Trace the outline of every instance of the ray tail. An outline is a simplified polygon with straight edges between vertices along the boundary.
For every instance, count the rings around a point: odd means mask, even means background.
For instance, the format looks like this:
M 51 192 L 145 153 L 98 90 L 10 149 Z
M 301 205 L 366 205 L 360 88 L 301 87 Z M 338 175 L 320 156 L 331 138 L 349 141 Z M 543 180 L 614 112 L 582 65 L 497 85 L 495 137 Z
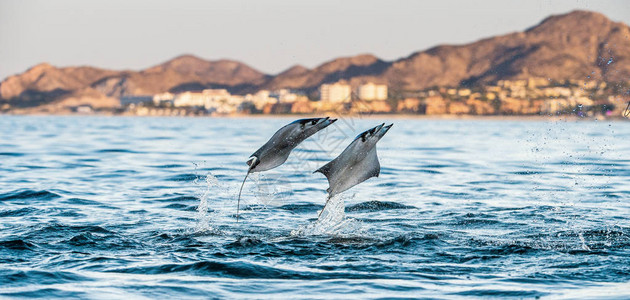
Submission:
M 326 202 L 322 210 L 319 212 L 318 219 L 322 216 L 321 215 L 325 209 L 329 202 L 332 197 L 330 194 L 329 194 L 327 198 Z
M 240 202 L 241 195 L 244 184 L 247 178 L 250 173 L 249 169 L 248 172 L 245 177 L 240 188 L 238 196 L 237 205 L 236 221 L 238 222 L 239 220 Z

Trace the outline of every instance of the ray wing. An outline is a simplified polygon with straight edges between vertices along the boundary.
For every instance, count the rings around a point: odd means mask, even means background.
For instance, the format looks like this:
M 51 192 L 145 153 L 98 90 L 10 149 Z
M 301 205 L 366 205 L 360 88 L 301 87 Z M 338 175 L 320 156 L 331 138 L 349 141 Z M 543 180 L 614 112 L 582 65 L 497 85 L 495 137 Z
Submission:
M 338 163 L 338 158 L 336 158 L 325 165 L 314 171 L 314 173 L 319 172 L 326 176 L 327 179 L 329 184 L 329 189 L 328 187 L 327 192 L 331 193 L 331 189 L 336 181 L 337 176 L 336 175 L 340 172 L 337 172 L 336 167 Z
M 378 177 L 380 173 L 380 166 L 375 146 L 361 159 L 352 164 L 342 164 L 339 157 L 315 171 L 324 174 L 327 178 L 329 183 L 329 187 L 327 190 L 331 197 L 337 194 L 347 190 L 360 183 L 372 177 Z

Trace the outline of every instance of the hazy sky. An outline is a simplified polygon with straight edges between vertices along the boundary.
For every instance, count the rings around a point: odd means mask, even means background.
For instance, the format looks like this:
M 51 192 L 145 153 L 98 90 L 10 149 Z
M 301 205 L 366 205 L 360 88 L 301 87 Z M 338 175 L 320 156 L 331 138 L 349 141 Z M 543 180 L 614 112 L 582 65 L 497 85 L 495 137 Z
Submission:
M 0 0 L 0 79 L 21 72 L 38 63 L 47 62 L 59 66 L 90 65 L 106 68 L 139 70 L 162 62 L 186 52 L 210 60 L 226 58 L 242 61 L 261 71 L 272 74 L 277 73 L 295 64 L 313 67 L 336 57 L 370 53 L 387 60 L 393 60 L 439 44 L 460 44 L 499 34 L 523 30 L 536 24 L 549 15 L 584 9 L 601 12 L 613 20 L 630 24 L 630 1 L 553 1 L 549 0 L 521 1 L 496 0 L 479 3 L 475 1 L 321 1 L 225 1 L 99 0 L 95 1 L 77 0 Z

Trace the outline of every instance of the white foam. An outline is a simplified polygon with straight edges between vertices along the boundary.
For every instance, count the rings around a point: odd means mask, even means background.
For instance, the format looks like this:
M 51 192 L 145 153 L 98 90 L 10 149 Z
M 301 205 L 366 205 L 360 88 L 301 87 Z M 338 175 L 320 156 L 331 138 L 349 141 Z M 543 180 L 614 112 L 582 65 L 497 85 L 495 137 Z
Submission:
M 297 236 L 320 235 L 351 235 L 356 234 L 362 231 L 362 224 L 358 220 L 346 218 L 344 199 L 339 196 L 334 196 L 329 201 L 324 210 L 316 221 L 306 225 L 292 231 L 290 235 Z
M 205 177 L 205 189 L 199 198 L 200 200 L 199 206 L 197 208 L 197 223 L 195 229 L 195 233 L 212 232 L 216 230 L 210 225 L 210 217 L 208 213 L 209 204 L 208 199 L 211 194 L 211 189 L 219 187 L 218 179 L 214 176 L 209 173 Z

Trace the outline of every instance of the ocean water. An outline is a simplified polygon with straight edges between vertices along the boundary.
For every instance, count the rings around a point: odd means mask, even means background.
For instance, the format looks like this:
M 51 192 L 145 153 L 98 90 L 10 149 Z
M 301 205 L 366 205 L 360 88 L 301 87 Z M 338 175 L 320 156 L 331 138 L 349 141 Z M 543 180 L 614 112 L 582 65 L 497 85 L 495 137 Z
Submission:
M 235 222 L 236 194 L 247 169 L 245 160 L 290 118 L 169 118 L 0 116 L 0 298 L 173 298 L 346 298 L 361 297 L 468 298 L 629 298 L 630 294 L 630 123 L 621 121 L 509 120 L 428 120 L 345 117 L 298 147 L 283 166 L 247 179 L 241 202 L 241 222 Z M 358 133 L 388 120 L 395 125 L 377 145 L 382 168 L 380 177 L 371 179 L 334 198 L 320 220 L 316 217 L 326 198 L 326 177 L 313 171 L 340 153 Z

